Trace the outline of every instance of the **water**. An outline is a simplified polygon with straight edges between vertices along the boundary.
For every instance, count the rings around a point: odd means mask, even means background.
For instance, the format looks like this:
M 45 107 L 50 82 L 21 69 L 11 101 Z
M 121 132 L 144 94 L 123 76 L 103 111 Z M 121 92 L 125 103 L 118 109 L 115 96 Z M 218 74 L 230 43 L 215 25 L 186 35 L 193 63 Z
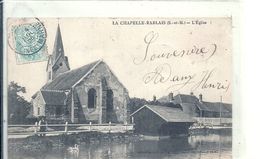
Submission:
M 223 133 L 219 132 L 217 133 L 212 133 L 201 135 L 194 135 L 187 137 L 182 137 L 169 139 L 153 140 L 148 140 L 144 139 L 135 141 L 113 142 L 109 142 L 93 144 L 81 144 L 79 149 L 79 153 L 69 153 L 66 149 L 62 150 L 51 150 L 47 152 L 32 155 L 18 154 L 9 152 L 9 158 L 18 159 L 232 159 L 232 140 L 231 133 Z

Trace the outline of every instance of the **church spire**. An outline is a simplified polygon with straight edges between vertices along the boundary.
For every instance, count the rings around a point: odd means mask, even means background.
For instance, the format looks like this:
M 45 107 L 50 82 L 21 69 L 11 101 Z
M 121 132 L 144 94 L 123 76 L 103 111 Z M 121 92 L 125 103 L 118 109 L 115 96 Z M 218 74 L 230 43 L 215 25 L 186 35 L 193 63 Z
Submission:
M 56 35 L 55 40 L 53 51 L 53 62 L 55 63 L 60 57 L 64 57 L 64 51 L 62 39 L 60 28 L 60 25 L 58 24 Z
M 53 52 L 51 56 L 49 58 L 47 65 L 47 81 L 51 81 L 55 78 L 60 74 L 70 70 L 69 64 L 67 56 L 65 56 L 64 51 L 62 39 L 60 27 L 59 23 L 58 25 L 55 40 L 54 45 Z

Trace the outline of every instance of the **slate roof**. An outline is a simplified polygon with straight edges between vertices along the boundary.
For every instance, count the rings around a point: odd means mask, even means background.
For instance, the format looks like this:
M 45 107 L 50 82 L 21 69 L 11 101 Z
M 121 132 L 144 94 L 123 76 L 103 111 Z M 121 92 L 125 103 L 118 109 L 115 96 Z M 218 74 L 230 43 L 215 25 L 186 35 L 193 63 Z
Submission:
M 221 106 L 221 112 L 232 112 L 232 104 L 223 103 L 217 102 L 207 102 L 205 101 L 199 102 L 199 100 L 196 96 L 192 95 L 178 94 L 172 98 L 174 98 L 174 100 L 172 101 L 174 104 L 178 104 L 183 105 L 183 104 L 191 106 L 195 106 L 199 108 L 200 110 L 212 112 L 219 112 Z M 160 98 L 159 100 L 160 102 L 160 100 L 165 102 L 167 100 L 169 103 L 169 99 L 165 97 Z
M 85 75 L 90 71 L 98 64 L 102 61 L 100 60 L 93 62 L 89 64 L 88 64 L 76 69 L 68 71 L 59 75 L 52 81 L 46 84 L 42 87 L 42 90 L 46 90 L 44 89 L 51 90 L 66 90 L 71 89 L 72 86 L 77 82 Z
M 210 111 L 210 107 L 209 109 L 206 105 L 203 105 L 203 104 L 199 102 L 199 100 L 196 96 L 192 95 L 179 94 L 173 97 L 174 99 L 174 103 L 180 103 L 178 104 L 183 105 L 191 107 L 197 107 L 201 110 L 205 110 Z
M 176 104 L 183 103 L 196 103 L 194 102 L 200 100 L 195 96 L 188 95 L 182 94 L 178 94 L 172 98 L 175 100 L 171 101 Z M 164 96 L 159 99 L 157 100 L 160 102 L 161 102 L 165 103 L 170 101 L 168 96 Z
M 140 108 L 132 114 L 131 115 L 131 116 L 143 109 L 146 108 L 147 108 L 154 112 L 155 113 L 167 122 L 195 122 L 195 120 L 191 118 L 188 114 L 185 113 L 181 110 L 177 108 L 173 108 L 164 106 L 154 105 L 144 105 L 144 106 Z
M 196 107 L 197 108 L 196 104 L 192 103 L 182 103 L 180 104 L 182 108 L 182 109 L 186 109 L 187 110 L 188 109 L 190 111 L 195 111 Z
M 195 96 L 193 95 L 177 94 L 179 95 L 174 96 L 174 101 L 177 103 L 194 103 L 194 104 L 198 101 L 200 100 Z
M 200 106 L 202 110 L 205 110 L 213 112 L 220 112 L 221 109 L 221 112 L 227 113 L 231 111 L 232 110 L 230 110 L 226 107 L 230 107 L 230 108 L 232 107 L 231 104 L 222 103 L 218 102 L 215 103 L 211 102 L 204 102 L 203 100 L 202 104 L 198 105 Z
M 224 103 L 220 103 L 223 104 L 224 107 L 230 112 L 232 112 L 232 104 Z
M 64 56 L 64 49 L 62 39 L 60 28 L 59 24 L 58 23 L 57 32 L 56 30 L 56 35 L 54 45 L 53 54 L 52 52 L 54 62 L 56 62 L 57 59 L 58 61 L 59 56 Z
M 66 103 L 66 96 L 65 92 L 61 91 L 55 91 L 45 90 L 41 90 L 41 93 L 43 97 L 44 102 L 48 105 L 65 105 Z

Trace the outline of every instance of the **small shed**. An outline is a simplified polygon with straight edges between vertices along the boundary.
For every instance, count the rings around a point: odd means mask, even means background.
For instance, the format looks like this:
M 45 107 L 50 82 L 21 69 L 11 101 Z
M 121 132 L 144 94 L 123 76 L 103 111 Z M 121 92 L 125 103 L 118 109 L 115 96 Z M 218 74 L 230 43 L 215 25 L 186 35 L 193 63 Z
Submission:
M 154 105 L 144 105 L 144 106 L 140 108 L 130 115 L 135 125 L 135 132 L 140 134 L 152 136 L 174 136 L 182 134 L 188 134 L 189 128 L 195 121 L 195 120 L 191 118 L 188 114 L 184 113 L 181 109 L 164 106 Z

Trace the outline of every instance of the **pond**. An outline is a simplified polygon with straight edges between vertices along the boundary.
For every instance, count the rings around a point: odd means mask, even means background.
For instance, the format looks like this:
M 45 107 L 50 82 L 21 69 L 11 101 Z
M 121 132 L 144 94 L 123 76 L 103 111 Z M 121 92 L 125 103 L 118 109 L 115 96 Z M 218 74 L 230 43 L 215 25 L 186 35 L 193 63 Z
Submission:
M 164 139 L 145 139 L 145 138 L 133 141 L 110 142 L 87 144 L 81 144 L 79 147 L 79 153 L 72 153 L 67 151 L 67 149 L 59 150 L 51 150 L 47 152 L 30 155 L 20 154 L 9 152 L 9 159 L 232 159 L 232 134 L 230 129 L 230 132 L 224 131 L 209 132 L 201 134 L 194 134 L 188 137 L 180 137 Z

